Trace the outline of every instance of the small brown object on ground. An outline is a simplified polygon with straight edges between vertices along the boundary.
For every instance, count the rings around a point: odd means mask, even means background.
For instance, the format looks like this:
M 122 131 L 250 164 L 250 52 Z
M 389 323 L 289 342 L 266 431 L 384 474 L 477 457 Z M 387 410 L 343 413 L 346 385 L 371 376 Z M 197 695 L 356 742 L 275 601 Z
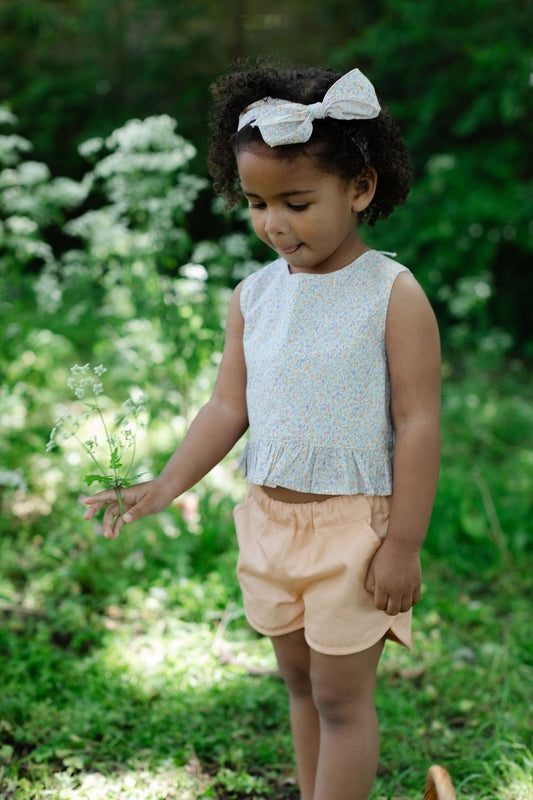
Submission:
M 433 765 L 428 771 L 426 781 L 424 796 L 424 800 L 457 800 L 457 796 L 450 776 L 446 769 L 438 765 Z

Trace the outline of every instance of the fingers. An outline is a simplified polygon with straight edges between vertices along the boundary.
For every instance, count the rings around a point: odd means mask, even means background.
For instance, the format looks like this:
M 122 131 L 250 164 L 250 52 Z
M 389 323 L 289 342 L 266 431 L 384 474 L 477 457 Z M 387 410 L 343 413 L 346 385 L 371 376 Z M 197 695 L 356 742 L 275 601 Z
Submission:
M 121 514 L 121 510 L 118 502 L 116 490 L 106 490 L 84 499 L 83 503 L 89 506 L 83 515 L 83 519 L 87 521 L 92 519 L 98 511 L 106 507 L 102 522 L 104 531 L 105 538 L 117 538 L 124 523 L 130 521 L 129 519 L 124 520 Z
M 384 611 L 390 616 L 394 616 L 408 611 L 419 602 L 420 596 L 420 592 L 409 593 L 401 596 L 390 595 L 377 589 L 374 592 L 374 603 L 377 609 Z
M 368 593 L 372 595 L 374 604 L 378 610 L 382 610 L 390 616 L 395 616 L 400 613 L 409 611 L 415 605 L 420 601 L 420 589 L 409 591 L 401 595 L 394 592 L 389 592 L 385 587 L 381 587 L 376 581 L 372 570 L 369 570 L 365 582 L 365 588 Z
M 99 507 L 97 508 L 101 508 L 105 505 L 116 500 L 116 493 L 115 489 L 109 489 L 97 493 L 83 499 L 84 504 L 93 506 L 94 505 Z
M 404 559 L 401 569 L 397 565 L 397 554 L 393 559 L 383 545 L 376 553 L 370 563 L 365 581 L 365 588 L 372 596 L 375 607 L 390 616 L 394 616 L 408 611 L 419 602 L 421 594 L 421 580 L 419 559 L 408 556 Z
M 411 609 L 412 605 L 411 597 L 406 597 L 402 596 L 399 600 L 392 597 L 388 597 L 386 606 L 385 611 L 389 616 L 395 616 L 400 613 L 409 611 Z
M 108 506 L 104 514 L 103 523 L 104 534 L 105 538 L 111 538 L 115 539 L 118 538 L 120 531 L 124 524 L 124 522 L 118 502 Z
M 85 512 L 83 518 L 85 520 L 89 520 L 93 518 L 95 514 L 107 505 L 116 502 L 116 494 L 115 490 L 105 490 L 94 495 L 84 498 L 82 502 L 90 507 Z
M 130 523 L 136 521 L 142 517 L 150 515 L 154 513 L 154 502 L 152 496 L 147 495 L 134 505 L 133 505 L 124 513 L 124 523 Z

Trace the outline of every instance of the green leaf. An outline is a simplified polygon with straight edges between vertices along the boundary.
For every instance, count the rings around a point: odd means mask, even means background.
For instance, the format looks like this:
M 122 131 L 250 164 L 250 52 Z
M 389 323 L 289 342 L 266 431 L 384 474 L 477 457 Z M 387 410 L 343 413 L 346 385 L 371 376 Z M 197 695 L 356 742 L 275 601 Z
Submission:
M 125 478 L 118 478 L 118 484 L 119 488 L 124 488 L 130 486 L 134 484 L 141 478 L 147 474 L 146 472 L 129 477 Z
M 110 458 L 110 469 L 115 470 L 119 470 L 122 466 L 120 455 L 120 447 L 116 447 L 111 451 Z
M 95 474 L 84 475 L 84 479 L 89 487 L 92 483 L 98 482 L 107 488 L 112 488 L 114 484 L 114 480 L 107 476 Z

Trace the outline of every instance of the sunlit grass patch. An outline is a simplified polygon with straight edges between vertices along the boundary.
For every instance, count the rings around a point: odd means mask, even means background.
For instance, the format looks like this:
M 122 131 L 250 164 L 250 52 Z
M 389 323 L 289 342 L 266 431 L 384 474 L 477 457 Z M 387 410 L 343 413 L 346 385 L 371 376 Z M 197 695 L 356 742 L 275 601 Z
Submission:
M 3 752 L 6 769 L 0 780 L 0 794 L 20 798 L 124 798 L 198 798 L 267 791 L 267 779 L 253 770 L 260 764 L 267 775 L 288 769 L 290 762 L 290 742 L 283 687 L 279 681 L 253 675 L 254 671 L 273 672 L 274 664 L 270 643 L 241 627 L 217 637 L 214 623 L 188 623 L 166 609 L 162 592 L 131 591 L 129 606 L 105 609 L 113 629 L 103 636 L 99 646 L 83 657 L 69 650 L 62 651 L 38 636 L 31 642 L 20 640 L 18 629 L 4 640 L 18 669 L 11 677 L 0 710 L 0 720 L 5 717 L 5 737 L 11 742 Z M 225 643 L 224 659 L 216 646 Z M 228 651 L 234 656 L 230 665 L 227 659 Z
M 107 775 L 100 772 L 86 771 L 75 772 L 69 767 L 62 771 L 58 771 L 43 781 L 33 782 L 24 778 L 20 781 L 7 781 L 4 785 L 6 793 L 3 798 L 15 797 L 19 800 L 160 800 L 198 800 L 215 797 L 212 779 L 201 772 L 197 761 L 193 757 L 188 765 L 178 767 L 171 759 L 152 767 L 140 763 L 128 769 L 118 768 L 114 774 Z
M 509 752 L 508 756 L 496 764 L 497 780 L 498 789 L 496 795 L 501 800 L 533 800 L 533 756 L 531 750 L 521 744 L 508 748 Z

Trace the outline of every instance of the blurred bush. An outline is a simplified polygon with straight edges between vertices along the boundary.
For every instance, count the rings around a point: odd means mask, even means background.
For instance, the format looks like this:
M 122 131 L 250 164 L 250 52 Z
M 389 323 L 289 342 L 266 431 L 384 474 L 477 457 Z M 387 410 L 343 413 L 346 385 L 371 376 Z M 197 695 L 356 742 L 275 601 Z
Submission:
M 232 0 L 226 4 L 170 2 L 166 0 L 110 3 L 105 0 L 56 3 L 30 0 L 0 5 L 0 96 L 10 99 L 24 135 L 34 141 L 39 158 L 51 166 L 53 174 L 84 175 L 91 151 L 114 127 L 122 131 L 117 140 L 95 152 L 95 178 L 101 188 L 112 181 L 119 192 L 121 178 L 103 174 L 128 154 L 125 139 L 132 136 L 136 123 L 124 123 L 132 117 L 144 118 L 165 112 L 180 119 L 180 131 L 199 149 L 191 171 L 204 176 L 210 82 L 240 58 L 272 58 L 279 63 L 329 65 L 343 71 L 358 65 L 374 82 L 381 100 L 390 106 L 404 133 L 415 164 L 415 185 L 405 208 L 398 209 L 387 223 L 366 234 L 371 245 L 398 253 L 398 259 L 413 269 L 437 310 L 445 345 L 456 353 L 498 343 L 499 350 L 531 359 L 533 331 L 528 299 L 533 291 L 532 254 L 533 187 L 529 143 L 532 138 L 530 32 L 533 26 L 533 5 L 522 0 L 483 0 L 444 4 L 438 0 L 362 0 L 356 4 L 347 0 L 271 0 L 267 9 L 261 0 Z M 194 241 L 220 238 L 229 228 L 212 210 L 209 192 L 204 191 L 187 214 L 187 234 Z M 100 234 L 100 240 L 119 235 L 120 219 L 109 214 Z M 66 204 L 87 187 L 63 183 Z M 165 253 L 168 268 L 179 258 L 183 240 Z M 232 266 L 226 263 L 224 282 L 233 283 Z M 85 221 L 85 236 L 91 235 L 86 226 L 98 225 L 98 215 Z M 138 245 L 146 232 L 137 215 Z M 91 137 L 79 157 L 75 145 Z M 36 181 L 35 167 L 30 167 L 26 179 Z M 27 247 L 37 246 L 27 230 Z M 218 254 L 216 268 L 225 271 Z M 170 212 L 171 196 L 163 202 Z
M 446 347 L 457 354 L 495 345 L 501 353 L 513 351 L 529 358 L 533 355 L 533 327 L 528 300 L 533 291 L 533 274 L 529 267 L 533 253 L 533 175 L 529 144 L 533 136 L 533 121 L 529 109 L 531 101 L 531 56 L 529 42 L 533 21 L 533 7 L 525 2 L 502 0 L 474 0 L 468 3 L 441 3 L 436 0 L 381 0 L 375 20 L 357 35 L 347 40 L 333 54 L 333 62 L 340 67 L 352 63 L 363 64 L 403 130 L 415 166 L 415 183 L 405 209 L 398 210 L 377 233 L 377 240 L 386 250 L 397 249 L 399 260 L 413 268 L 436 309 Z
M 21 515 L 49 515 L 59 491 L 80 491 L 80 469 L 73 451 L 66 482 L 57 455 L 44 453 L 43 444 L 55 419 L 73 402 L 66 383 L 71 365 L 96 360 L 108 367 L 112 392 L 118 404 L 140 387 L 149 395 L 151 447 L 145 446 L 143 466 L 148 473 L 158 470 L 169 453 L 169 428 L 177 440 L 209 392 L 223 345 L 225 312 L 231 290 L 219 280 L 235 270 L 234 282 L 255 267 L 248 234 L 232 233 L 216 242 L 193 242 L 188 231 L 189 214 L 206 181 L 188 170 L 195 148 L 175 132 L 176 122 L 166 115 L 128 122 L 105 139 L 92 139 L 79 148 L 90 165 L 80 181 L 53 177 L 45 164 L 30 160 L 31 144 L 15 133 L 15 118 L 4 106 L 0 118 L 4 132 L 0 139 L 0 311 L 2 348 L 0 352 L 1 484 L 9 498 L 26 486 L 32 499 L 18 505 Z

